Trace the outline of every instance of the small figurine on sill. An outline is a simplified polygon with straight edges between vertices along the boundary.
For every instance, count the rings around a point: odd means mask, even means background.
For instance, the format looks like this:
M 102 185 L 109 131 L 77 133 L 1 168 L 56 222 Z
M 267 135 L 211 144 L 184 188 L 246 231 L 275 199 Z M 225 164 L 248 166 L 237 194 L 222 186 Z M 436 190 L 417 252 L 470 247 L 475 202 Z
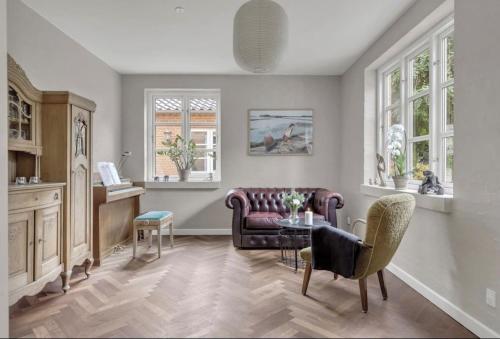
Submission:
M 422 183 L 419 187 L 419 188 L 418 192 L 421 194 L 434 193 L 437 195 L 444 195 L 444 188 L 439 181 L 438 177 L 434 175 L 433 171 L 427 170 L 423 172 L 423 173 L 425 177 L 422 182 Z
M 373 181 L 372 178 L 369 178 L 368 180 L 368 184 L 371 185 L 373 185 Z
M 380 181 L 380 185 L 381 187 L 385 187 L 386 185 L 384 178 L 385 170 L 386 172 L 386 166 L 384 158 L 381 154 L 377 153 L 376 155 L 377 161 L 377 168 L 378 174 Z

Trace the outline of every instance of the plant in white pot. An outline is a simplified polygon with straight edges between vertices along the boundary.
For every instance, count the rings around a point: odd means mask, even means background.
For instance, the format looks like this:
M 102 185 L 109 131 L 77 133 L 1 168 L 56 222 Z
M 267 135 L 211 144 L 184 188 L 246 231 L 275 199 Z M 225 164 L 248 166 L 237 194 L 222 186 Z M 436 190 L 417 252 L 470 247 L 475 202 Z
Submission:
M 396 189 L 403 189 L 407 188 L 408 180 L 408 172 L 406 172 L 406 152 L 407 138 L 405 130 L 403 126 L 404 125 L 396 124 L 390 127 L 387 136 L 387 148 L 390 157 L 392 161 L 392 178 Z
M 197 155 L 196 145 L 193 140 L 186 140 L 180 136 L 178 134 L 173 141 L 168 135 L 165 141 L 161 141 L 163 145 L 166 146 L 166 150 L 158 151 L 157 152 L 158 155 L 166 155 L 172 160 L 176 167 L 179 177 L 179 181 L 187 181 L 190 175 L 191 170 L 194 164 L 195 159 Z

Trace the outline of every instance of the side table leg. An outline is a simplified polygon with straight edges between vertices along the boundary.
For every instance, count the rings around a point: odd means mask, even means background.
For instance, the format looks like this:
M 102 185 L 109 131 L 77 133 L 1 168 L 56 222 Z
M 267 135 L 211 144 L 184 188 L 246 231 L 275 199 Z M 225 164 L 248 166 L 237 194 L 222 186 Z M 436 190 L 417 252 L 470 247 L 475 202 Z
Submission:
M 298 270 L 298 253 L 297 238 L 297 234 L 295 231 L 294 238 L 294 244 L 295 260 L 295 272 L 299 271 Z
M 280 250 L 281 256 L 281 262 L 284 262 L 283 247 L 283 237 L 280 233 L 279 235 Z

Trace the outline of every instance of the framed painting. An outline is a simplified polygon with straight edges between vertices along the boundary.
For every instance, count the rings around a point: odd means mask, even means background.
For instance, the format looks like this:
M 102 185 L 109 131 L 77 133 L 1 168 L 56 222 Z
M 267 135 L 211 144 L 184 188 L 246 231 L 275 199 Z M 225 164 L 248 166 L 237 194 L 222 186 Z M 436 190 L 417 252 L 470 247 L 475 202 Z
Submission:
M 253 109 L 248 111 L 249 131 L 249 155 L 312 155 L 313 149 L 313 111 L 308 109 L 278 110 L 261 110 Z

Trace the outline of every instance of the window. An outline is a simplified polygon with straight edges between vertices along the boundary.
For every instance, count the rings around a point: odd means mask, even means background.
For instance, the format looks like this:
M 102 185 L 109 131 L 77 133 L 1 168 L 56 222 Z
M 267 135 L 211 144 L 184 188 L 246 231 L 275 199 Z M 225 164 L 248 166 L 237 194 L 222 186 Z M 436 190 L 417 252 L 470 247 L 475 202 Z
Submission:
M 406 155 L 406 167 L 412 182 L 416 184 L 421 182 L 424 170 L 431 170 L 439 176 L 441 182 L 451 189 L 453 182 L 453 161 L 454 85 L 454 53 L 453 20 L 448 19 L 383 67 L 378 70 L 378 117 L 380 129 L 378 149 L 388 160 L 388 180 L 391 176 L 392 164 L 386 146 L 386 133 L 392 125 L 399 124 L 403 125 L 407 134 Z
M 196 153 L 189 181 L 220 181 L 220 134 L 219 130 L 220 124 L 220 90 L 145 90 L 148 124 L 148 181 L 152 181 L 158 178 L 162 181 L 165 176 L 169 176 L 169 181 L 178 181 L 178 173 L 174 162 L 161 152 L 166 151 L 165 141 L 169 139 L 173 139 L 178 135 L 187 140 L 192 140 L 196 146 Z

